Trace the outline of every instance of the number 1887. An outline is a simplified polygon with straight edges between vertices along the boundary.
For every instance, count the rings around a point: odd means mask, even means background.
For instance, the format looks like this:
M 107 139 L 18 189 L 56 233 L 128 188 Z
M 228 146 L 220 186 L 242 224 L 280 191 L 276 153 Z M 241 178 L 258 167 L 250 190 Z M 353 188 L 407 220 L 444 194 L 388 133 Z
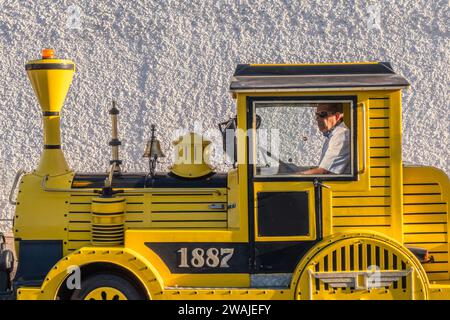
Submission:
M 207 266 L 207 267 L 216 268 L 218 267 L 223 268 L 229 268 L 228 262 L 232 257 L 234 252 L 234 248 L 210 248 L 205 251 L 204 249 L 200 248 L 196 248 L 191 251 L 191 258 L 192 259 L 188 260 L 188 248 L 181 248 L 176 252 L 180 253 L 180 263 L 177 267 L 184 268 L 191 268 L 189 267 L 199 268 Z

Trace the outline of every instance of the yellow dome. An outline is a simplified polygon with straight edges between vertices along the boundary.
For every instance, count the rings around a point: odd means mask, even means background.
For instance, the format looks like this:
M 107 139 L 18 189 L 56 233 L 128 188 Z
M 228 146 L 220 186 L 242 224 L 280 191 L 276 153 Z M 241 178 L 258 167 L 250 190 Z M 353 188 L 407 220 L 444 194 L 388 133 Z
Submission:
M 173 141 L 174 149 L 174 156 L 175 162 L 171 169 L 172 173 L 178 176 L 188 178 L 197 178 L 205 176 L 213 172 L 213 168 L 209 164 L 210 146 L 211 142 L 203 138 L 201 135 L 192 132 L 180 137 L 177 140 Z

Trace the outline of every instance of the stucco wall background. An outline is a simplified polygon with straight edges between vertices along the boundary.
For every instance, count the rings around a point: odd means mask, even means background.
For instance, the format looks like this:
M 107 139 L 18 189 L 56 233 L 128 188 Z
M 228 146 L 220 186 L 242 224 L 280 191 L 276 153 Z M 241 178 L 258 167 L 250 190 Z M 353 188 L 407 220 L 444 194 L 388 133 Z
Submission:
M 16 171 L 21 168 L 32 170 L 37 164 L 42 146 L 42 136 L 40 111 L 24 69 L 26 61 L 39 58 L 41 47 L 55 48 L 58 57 L 69 58 L 77 63 L 77 71 L 62 113 L 62 133 L 63 149 L 70 166 L 76 171 L 105 171 L 111 154 L 108 145 L 110 126 L 108 111 L 112 99 L 116 100 L 121 111 L 119 123 L 120 137 L 123 142 L 121 156 L 127 171 L 145 171 L 148 167 L 141 157 L 145 140 L 150 136 L 150 123 L 158 124 L 158 133 L 166 153 L 170 155 L 174 129 L 181 127 L 194 129 L 194 121 L 205 130 L 218 128 L 216 124 L 235 114 L 235 105 L 228 92 L 229 80 L 237 63 L 278 63 L 344 61 L 391 61 L 396 71 L 410 80 L 412 87 L 403 94 L 403 160 L 439 167 L 450 174 L 448 142 L 449 138 L 449 2 L 444 0 L 362 1 L 283 0 L 279 1 L 239 0 L 208 1 L 200 0 L 178 1 L 76 1 L 80 15 L 79 26 L 75 9 L 67 10 L 75 1 L 34 1 L 0 0 L 0 212 L 3 219 L 13 217 L 13 208 L 6 200 Z M 0 220 L 0 230 L 10 228 L 10 222 Z M 370 5 L 378 5 L 380 10 L 372 10 Z M 375 18 L 379 12 L 379 27 Z

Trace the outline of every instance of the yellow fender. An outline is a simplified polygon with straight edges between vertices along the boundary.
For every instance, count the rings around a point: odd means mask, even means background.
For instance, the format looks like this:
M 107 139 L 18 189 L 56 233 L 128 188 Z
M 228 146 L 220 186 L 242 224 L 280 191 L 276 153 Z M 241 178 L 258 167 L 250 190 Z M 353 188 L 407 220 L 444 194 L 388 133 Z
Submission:
M 163 280 L 154 267 L 143 257 L 134 251 L 129 249 L 123 248 L 106 247 L 100 248 L 89 248 L 85 247 L 78 250 L 60 260 L 49 272 L 40 288 L 19 288 L 17 295 L 17 299 L 22 300 L 55 300 L 61 286 L 69 275 L 68 270 L 72 270 L 73 266 L 77 266 L 81 268 L 92 263 L 109 263 L 122 268 L 132 273 L 141 283 L 143 288 L 145 288 L 147 295 L 150 299 L 163 291 Z
M 295 299 L 383 299 L 428 299 L 429 283 L 426 273 L 420 262 L 408 249 L 398 242 L 381 234 L 362 232 L 357 232 L 349 234 L 336 234 L 325 239 L 312 248 L 302 259 L 293 274 L 291 288 L 294 288 Z

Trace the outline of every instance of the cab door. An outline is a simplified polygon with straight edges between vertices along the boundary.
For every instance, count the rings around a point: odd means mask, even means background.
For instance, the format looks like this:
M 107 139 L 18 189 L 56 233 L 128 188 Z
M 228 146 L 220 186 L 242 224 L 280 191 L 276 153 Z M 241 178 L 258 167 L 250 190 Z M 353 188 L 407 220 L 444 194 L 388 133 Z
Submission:
M 329 207 L 331 192 L 324 190 L 327 181 L 339 179 L 354 179 L 353 172 L 350 176 L 306 175 L 301 173 L 318 165 L 324 138 L 318 129 L 315 119 L 315 102 L 343 102 L 352 104 L 353 100 L 346 97 L 266 97 L 247 98 L 248 128 L 252 129 L 249 138 L 248 164 L 249 182 L 249 228 L 251 273 L 256 274 L 275 274 L 292 273 L 299 262 L 309 249 L 323 238 L 323 218 L 322 211 L 324 203 Z
M 276 182 L 259 180 L 255 178 L 253 185 L 253 241 L 253 273 L 292 273 L 302 256 L 318 241 L 322 239 L 321 224 L 321 212 L 320 189 L 314 186 L 314 182 Z

